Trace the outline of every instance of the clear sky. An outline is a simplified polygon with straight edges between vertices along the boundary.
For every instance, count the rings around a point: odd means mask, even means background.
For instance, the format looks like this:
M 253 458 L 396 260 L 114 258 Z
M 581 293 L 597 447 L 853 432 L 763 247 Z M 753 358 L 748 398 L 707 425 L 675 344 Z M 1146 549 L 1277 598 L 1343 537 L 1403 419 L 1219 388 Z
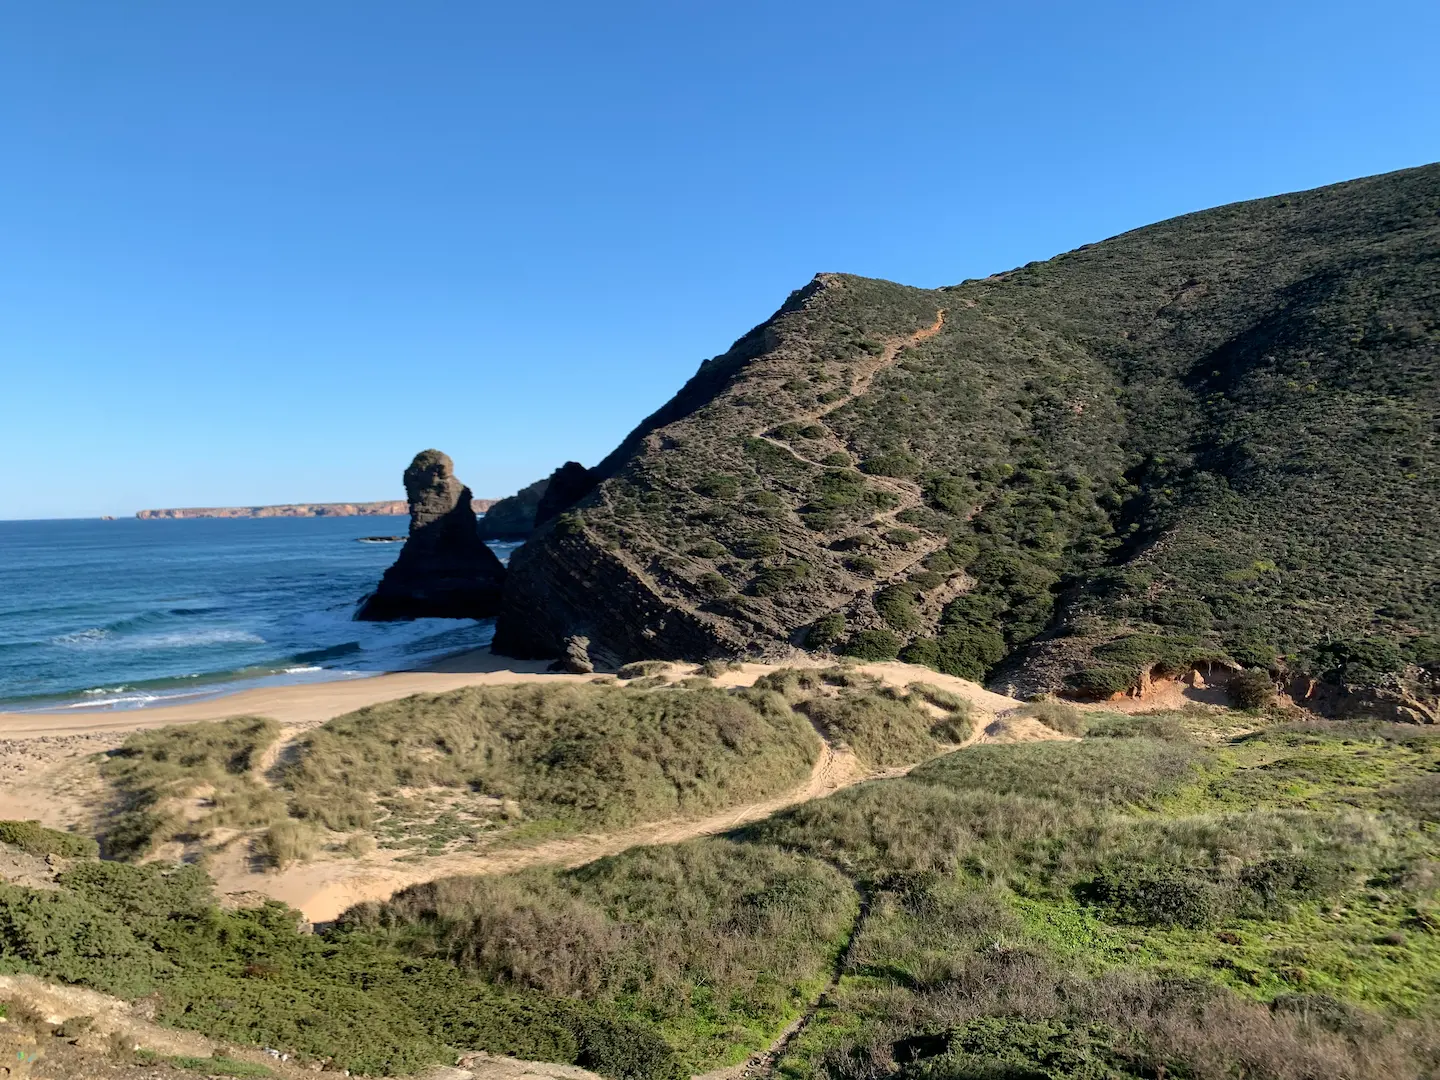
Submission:
M 478 495 L 504 495 L 570 457 L 591 465 L 689 376 L 820 270 L 847 271 L 931 287 L 999 271 L 1182 212 L 1440 159 L 1440 3 L 1406 2 L 1009 3 L 699 0 L 520 3 L 336 0 L 16 0 L 0 5 L 0 518 L 128 514 L 139 507 L 400 498 L 400 471 L 419 448 L 443 448 Z

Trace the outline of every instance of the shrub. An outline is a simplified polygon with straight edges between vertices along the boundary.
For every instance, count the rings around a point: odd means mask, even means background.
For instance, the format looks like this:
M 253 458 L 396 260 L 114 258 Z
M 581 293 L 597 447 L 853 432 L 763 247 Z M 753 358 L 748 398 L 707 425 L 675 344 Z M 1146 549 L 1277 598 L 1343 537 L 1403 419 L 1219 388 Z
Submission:
M 830 467 L 838 467 L 843 468 L 851 465 L 851 456 L 843 452 L 830 452 L 821 459 L 821 464 Z
M 914 476 L 919 470 L 922 464 L 919 459 L 908 453 L 902 452 L 889 452 L 872 455 L 859 464 L 861 470 L 870 475 L 900 478 L 908 478 Z
M 842 651 L 846 654 L 862 660 L 879 661 L 896 659 L 901 647 L 901 640 L 894 634 L 884 629 L 870 629 L 857 632 L 846 643 Z
M 923 760 L 935 753 L 936 745 L 930 733 L 933 722 L 929 714 L 911 702 L 893 699 L 881 693 L 846 693 L 834 698 L 820 697 L 803 702 L 799 707 L 833 740 L 844 741 L 864 762 L 877 767 L 907 764 Z
M 1227 908 L 1222 890 L 1201 871 L 1176 867 L 1127 866 L 1104 871 L 1086 891 L 1096 902 L 1109 906 L 1121 920 L 1139 925 L 1160 927 L 1175 926 L 1196 929 L 1208 927 L 1222 917 Z
M 959 514 L 967 512 L 973 505 L 978 496 L 976 490 L 968 480 L 951 476 L 934 477 L 924 485 L 925 494 L 930 503 L 939 509 L 950 513 Z
M 709 571 L 699 576 L 696 580 L 696 586 L 702 594 L 712 599 L 721 599 L 731 594 L 733 590 L 728 580 L 723 576 L 713 571 Z
M 1065 682 L 1075 693 L 1092 698 L 1107 698 L 1133 689 L 1138 681 L 1138 672 L 1131 668 L 1111 666 L 1096 666 L 1086 668 L 1067 676 Z
M 779 555 L 783 549 L 779 536 L 774 534 L 765 533 L 751 535 L 738 542 L 735 549 L 736 554 L 744 558 L 757 559 Z
M 881 564 L 874 558 L 864 555 L 857 555 L 846 559 L 843 564 L 852 572 L 868 576 L 874 576 L 879 569 Z
M 833 612 L 820 617 L 811 624 L 806 635 L 806 647 L 812 649 L 821 648 L 832 644 L 841 638 L 845 630 L 846 622 L 844 614 L 840 612 Z
M 944 583 L 946 579 L 943 574 L 931 570 L 925 569 L 911 575 L 908 583 L 917 589 L 923 592 L 933 589 Z
M 699 479 L 692 488 L 696 493 L 706 497 L 720 499 L 733 499 L 739 492 L 739 479 L 733 476 L 717 474 L 711 474 Z
M 752 581 L 751 590 L 756 596 L 765 597 L 772 596 L 791 589 L 810 576 L 811 570 L 810 564 L 800 559 L 779 566 L 769 567 L 761 570 Z
M 948 628 L 934 638 L 919 638 L 910 643 L 901 654 L 901 659 L 959 677 L 977 681 L 983 680 L 988 669 L 1005 656 L 1005 642 L 998 632 L 984 627 L 970 628 Z
M 1017 710 L 1017 715 L 1031 717 L 1052 730 L 1067 735 L 1078 736 L 1084 733 L 1085 723 L 1083 715 L 1075 706 L 1059 701 L 1048 700 L 1031 703 Z
M 697 557 L 711 559 L 723 557 L 727 554 L 727 549 L 722 545 L 712 539 L 707 538 L 691 546 L 688 550 L 688 554 Z
M 666 673 L 672 665 L 667 661 L 657 660 L 646 660 L 644 661 L 635 661 L 624 665 L 618 669 L 617 676 L 622 679 L 635 679 Z
M 729 672 L 740 670 L 741 665 L 735 661 L 719 659 L 709 659 L 700 664 L 697 670 L 698 674 L 712 679 Z
M 288 820 L 271 825 L 259 839 L 257 846 L 259 851 L 270 864 L 278 869 L 284 869 L 296 862 L 307 861 L 314 856 L 319 846 L 318 832 L 308 822 Z
M 33 820 L 17 821 L 0 821 L 0 842 L 15 846 L 32 855 L 43 857 L 52 854 L 66 858 L 97 858 L 99 854 L 99 844 L 91 838 L 50 829 Z
M 1274 686 L 1268 672 L 1257 669 L 1248 669 L 1232 676 L 1226 685 L 1226 690 L 1230 698 L 1238 707 L 1246 709 L 1259 709 L 1273 703 L 1275 695 Z
M 881 590 L 875 594 L 874 603 L 876 610 L 890 627 L 903 632 L 915 630 L 921 623 L 915 607 L 915 593 L 912 587 L 905 585 L 894 585 Z

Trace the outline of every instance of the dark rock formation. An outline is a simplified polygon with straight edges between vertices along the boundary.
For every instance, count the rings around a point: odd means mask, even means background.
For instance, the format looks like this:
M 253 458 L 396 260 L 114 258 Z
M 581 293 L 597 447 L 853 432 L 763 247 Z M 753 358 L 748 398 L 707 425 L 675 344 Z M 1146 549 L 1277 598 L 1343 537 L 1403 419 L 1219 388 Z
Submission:
M 513 495 L 499 500 L 491 506 L 479 523 L 479 534 L 483 540 L 523 540 L 529 537 L 535 528 L 536 514 L 549 483 L 549 477 L 529 485 Z
M 386 571 L 375 593 L 366 600 L 356 618 L 377 621 L 431 617 L 446 618 L 480 618 L 496 614 L 505 568 L 478 535 L 470 490 L 456 479 L 450 457 L 436 450 L 426 450 L 417 455 L 403 475 L 411 518 L 408 538 L 395 564 Z
M 592 471 L 573 461 L 569 461 L 556 470 L 548 479 L 544 493 L 537 506 L 534 523 L 536 527 L 554 519 L 577 503 L 594 489 L 597 483 L 597 478 Z
M 549 666 L 551 671 L 575 674 L 588 674 L 594 672 L 594 665 L 588 653 L 589 639 L 583 636 L 572 636 L 565 639 L 563 655 Z

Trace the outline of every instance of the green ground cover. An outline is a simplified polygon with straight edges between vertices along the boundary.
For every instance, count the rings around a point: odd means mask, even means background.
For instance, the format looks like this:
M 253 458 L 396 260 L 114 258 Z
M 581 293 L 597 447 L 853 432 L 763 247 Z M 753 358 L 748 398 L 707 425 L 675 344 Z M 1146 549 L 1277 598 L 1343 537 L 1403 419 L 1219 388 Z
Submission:
M 0 968 L 46 974 L 133 998 L 155 993 L 162 1021 L 369 1071 L 407 1072 L 462 1047 L 586 1064 L 609 1076 L 653 1080 L 735 1063 L 771 1042 L 793 1019 L 809 1017 L 777 1062 L 795 1080 L 912 1076 L 1109 1080 L 1168 1077 L 1328 1080 L 1440 1076 L 1440 731 L 1399 725 L 1308 722 L 1198 710 L 1138 717 L 1083 715 L 1083 740 L 974 747 L 931 760 L 899 778 L 862 784 L 719 837 L 627 852 L 580 868 L 436 881 L 350 912 L 325 934 L 301 935 L 282 906 L 230 913 L 213 908 L 199 871 L 81 861 L 61 875 L 59 892 L 0 889 Z M 858 675 L 780 672 L 766 692 L 797 704 L 873 693 Z M 884 699 L 910 708 L 934 687 Z

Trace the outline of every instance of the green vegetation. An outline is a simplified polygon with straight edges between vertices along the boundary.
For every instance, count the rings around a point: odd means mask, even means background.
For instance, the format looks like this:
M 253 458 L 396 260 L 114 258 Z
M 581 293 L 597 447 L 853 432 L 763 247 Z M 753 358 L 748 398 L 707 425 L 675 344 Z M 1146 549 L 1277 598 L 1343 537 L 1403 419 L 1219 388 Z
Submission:
M 1304 673 L 1435 705 L 1440 684 L 1440 460 L 1433 435 L 1440 394 L 1440 327 L 1433 278 L 1440 165 L 1186 215 L 994 276 L 932 291 L 843 275 L 823 275 L 723 355 L 708 361 L 672 402 L 640 426 L 601 468 L 603 497 L 578 511 L 589 542 L 649 567 L 710 537 L 729 548 L 758 530 L 778 538 L 788 559 L 811 567 L 803 587 L 770 591 L 762 613 L 740 595 L 760 566 L 718 567 L 737 595 L 714 604 L 693 579 L 659 582 L 663 602 L 681 611 L 707 602 L 716 652 L 740 653 L 757 641 L 784 642 L 822 616 L 840 610 L 855 627 L 879 617 L 908 659 L 967 677 L 1014 681 L 1023 695 L 1064 691 L 1097 698 L 1132 688 L 1145 672 L 1223 657 L 1276 677 Z M 628 628 L 650 622 L 615 589 L 594 633 L 626 655 L 682 653 L 681 638 L 636 641 Z M 546 536 L 515 571 L 537 598 L 591 564 Z M 945 607 L 912 604 L 893 589 L 921 567 L 946 576 L 962 570 L 974 584 Z M 763 512 L 740 497 L 718 519 L 693 484 L 717 474 L 778 501 Z M 824 438 L 802 457 L 750 435 L 760 429 L 791 441 Z M 841 545 L 860 530 L 890 542 L 884 557 Z M 501 615 L 500 635 L 526 636 L 525 611 Z M 648 436 L 674 449 L 645 453 Z M 919 338 L 944 309 L 940 332 Z M 896 522 L 918 538 L 897 539 Z M 874 366 L 892 348 L 894 364 Z
M 585 1005 L 528 991 L 490 987 L 445 961 L 416 959 L 385 945 L 340 933 L 300 934 L 298 914 L 273 901 L 258 909 L 225 912 L 214 906 L 207 877 L 198 869 L 85 862 L 61 875 L 59 892 L 0 886 L 0 972 L 29 973 L 74 982 L 129 999 L 150 996 L 159 1021 L 232 1041 L 282 1047 L 301 1058 L 372 1075 L 410 1073 L 428 1064 L 450 1062 L 459 1048 L 579 1064 L 620 1080 L 672 1080 L 679 1075 L 673 1055 L 649 1027 L 622 1020 Z
M 284 801 L 253 774 L 263 753 L 278 737 L 279 728 L 272 719 L 242 717 L 219 721 L 173 726 L 135 733 L 103 764 L 102 775 L 118 794 L 120 807 L 110 818 L 103 844 L 109 857 L 141 857 L 165 841 L 199 837 L 215 826 L 251 827 L 267 824 L 284 815 Z
M 143 1050 L 135 1052 L 136 1061 L 141 1064 L 166 1064 L 179 1069 L 187 1069 L 202 1072 L 208 1077 L 270 1077 L 274 1075 L 273 1070 L 265 1066 L 237 1060 L 221 1055 L 206 1057 L 163 1055 Z
M 582 1064 L 620 1080 L 665 1080 L 744 1060 L 801 1015 L 811 1015 L 777 1063 L 794 1080 L 892 1076 L 1126 1078 L 1241 1076 L 1254 1080 L 1359 1080 L 1432 1075 L 1440 1062 L 1440 731 L 1397 724 L 1304 722 L 1202 709 L 1144 716 L 1082 715 L 1068 704 L 1040 701 L 1026 710 L 1044 723 L 1087 733 L 1082 740 L 975 746 L 924 762 L 903 777 L 861 784 L 719 837 L 631 851 L 580 868 L 436 881 L 352 910 L 324 934 L 299 934 L 295 914 L 277 904 L 238 913 L 216 910 L 200 870 L 84 861 L 63 872 L 58 892 L 0 887 L 0 970 L 42 973 L 131 998 L 152 995 L 161 1021 L 366 1072 L 407 1073 L 464 1048 Z M 946 723 L 969 724 L 966 700 L 930 684 L 888 691 L 854 668 L 776 670 L 749 694 L 768 708 L 800 711 L 875 766 L 928 757 Z M 611 691 L 637 700 L 679 691 Z
M 43 857 L 51 854 L 66 858 L 96 858 L 99 853 L 99 844 L 91 838 L 46 828 L 37 821 L 0 820 L 0 843 L 12 845 L 32 855 Z
M 676 1051 L 682 1064 L 693 1071 L 762 1047 L 822 986 L 857 912 L 856 894 L 844 877 L 821 862 L 773 849 L 709 838 L 672 847 L 636 849 L 571 872 L 534 871 L 506 878 L 451 878 L 406 890 L 384 905 L 366 905 L 345 915 L 344 925 L 423 957 L 443 957 L 497 985 L 583 1000 L 657 1029 Z
M 323 848 L 363 855 L 372 832 L 383 847 L 436 854 L 461 846 L 534 840 L 584 829 L 621 827 L 642 821 L 697 815 L 778 794 L 804 780 L 819 747 L 811 725 L 772 693 L 714 688 L 708 681 L 668 687 L 659 662 L 641 662 L 622 669 L 625 684 L 476 688 L 385 703 L 337 718 L 308 733 L 268 778 L 256 774 L 260 756 L 277 736 L 273 721 L 247 718 L 176 726 L 135 734 L 101 768 L 117 795 L 118 808 L 107 824 L 105 846 L 110 857 L 135 858 L 170 840 L 195 841 L 202 850 L 235 836 L 222 825 L 253 838 L 253 853 L 277 868 L 310 858 Z M 85 845 L 83 839 L 57 834 L 31 843 Z
M 373 706 L 330 722 L 308 734 L 282 776 L 294 816 L 340 831 L 378 827 L 386 844 L 435 843 L 434 830 L 449 818 L 458 833 L 479 837 L 508 817 L 525 837 L 700 814 L 784 791 L 804 779 L 818 748 L 812 729 L 776 696 L 754 691 L 672 687 L 640 688 L 651 668 L 622 671 L 636 678 L 625 687 L 598 685 L 476 687 L 436 696 L 423 695 Z

